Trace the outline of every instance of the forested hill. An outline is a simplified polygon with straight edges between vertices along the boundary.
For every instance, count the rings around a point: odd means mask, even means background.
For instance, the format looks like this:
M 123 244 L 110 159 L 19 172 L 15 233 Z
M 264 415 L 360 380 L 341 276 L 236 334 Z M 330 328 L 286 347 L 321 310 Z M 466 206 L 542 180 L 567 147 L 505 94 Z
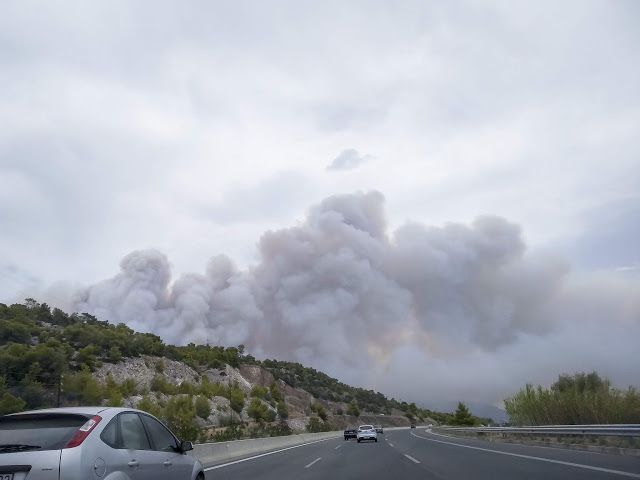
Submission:
M 340 413 L 368 412 L 378 414 L 400 413 L 409 418 L 430 418 L 445 422 L 449 415 L 418 408 L 412 403 L 399 402 L 380 393 L 347 385 L 323 373 L 296 363 L 273 360 L 260 361 L 245 353 L 243 345 L 228 347 L 190 344 L 186 346 L 167 345 L 155 334 L 135 332 L 124 324 L 114 325 L 86 313 L 68 314 L 57 308 L 52 309 L 46 304 L 28 298 L 24 304 L 0 305 L 0 414 L 27 409 L 61 405 L 75 405 L 100 402 L 107 398 L 117 403 L 117 396 L 131 393 L 132 386 L 122 387 L 116 392 L 113 386 L 92 396 L 86 393 L 95 380 L 93 372 L 109 363 L 117 364 L 124 359 L 149 356 L 182 362 L 199 373 L 212 369 L 221 369 L 228 365 L 235 368 L 244 365 L 255 365 L 271 373 L 274 378 L 295 389 L 306 390 L 317 400 L 344 403 L 353 411 Z M 180 393 L 198 393 L 186 386 Z M 156 379 L 156 386 L 162 379 Z

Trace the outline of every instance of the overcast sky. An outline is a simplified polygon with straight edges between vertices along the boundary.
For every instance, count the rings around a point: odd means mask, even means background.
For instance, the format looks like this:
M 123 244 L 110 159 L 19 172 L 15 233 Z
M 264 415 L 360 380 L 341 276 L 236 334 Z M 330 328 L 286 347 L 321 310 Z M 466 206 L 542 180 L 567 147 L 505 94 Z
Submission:
M 635 1 L 449 2 L 416 1 L 60 2 L 15 0 L 0 4 L 0 302 L 8 303 L 32 296 L 69 308 L 81 305 L 117 321 L 136 322 L 131 313 L 105 304 L 122 298 L 104 291 L 128 271 L 121 259 L 140 251 L 170 277 L 161 294 L 170 298 L 174 280 L 205 272 L 213 257 L 225 254 L 255 302 L 255 315 L 247 313 L 245 328 L 230 333 L 218 326 L 219 310 L 209 306 L 198 324 L 203 337 L 219 342 L 246 341 L 256 353 L 307 362 L 345 380 L 418 401 L 460 398 L 499 403 L 500 397 L 530 381 L 548 383 L 564 371 L 598 370 L 624 387 L 640 378 L 640 365 L 632 342 L 640 330 L 640 87 L 640 3 Z M 281 305 L 259 296 L 274 285 L 290 285 L 282 268 L 272 275 L 272 250 L 291 255 L 279 242 L 288 234 L 316 238 L 329 234 L 322 215 L 336 211 L 371 238 L 389 262 L 377 267 L 367 253 L 362 255 L 375 269 L 373 290 L 398 300 L 381 321 L 385 336 L 366 336 L 374 363 L 353 365 L 347 374 L 330 350 L 311 351 L 299 335 L 288 339 L 290 347 L 249 338 L 256 325 L 288 324 Z M 461 237 L 479 257 L 486 253 L 477 237 L 498 230 L 508 269 L 527 272 L 524 291 L 508 293 L 503 270 L 493 274 L 491 288 L 478 280 L 432 299 L 433 284 L 398 269 L 417 242 L 453 252 Z M 504 335 L 495 331 L 495 307 L 474 305 L 460 317 L 450 307 L 437 309 L 451 326 L 472 332 L 457 343 L 434 317 L 432 305 L 444 299 L 466 302 L 461 292 L 508 297 L 512 319 Z M 162 311 L 167 341 L 181 317 Z M 555 291 L 530 294 L 533 279 L 558 285 Z M 345 235 L 345 244 L 360 256 L 361 241 Z M 358 315 L 375 305 L 359 296 Z M 487 335 L 475 331 L 485 319 L 493 327 Z M 153 331 L 157 316 L 135 325 Z M 586 309 L 584 298 L 598 302 L 602 309 Z M 353 313 L 344 313 L 337 322 L 351 322 Z M 423 276 L 437 267 L 425 260 Z M 340 335 L 358 335 L 337 325 Z M 313 251 L 325 256 L 324 242 Z M 223 320 L 234 329 L 236 316 Z M 322 291 L 339 289 L 329 281 Z M 336 312 L 334 298 L 325 312 Z M 488 261 L 483 268 L 503 268 Z M 356 209 L 360 220 L 348 220 Z

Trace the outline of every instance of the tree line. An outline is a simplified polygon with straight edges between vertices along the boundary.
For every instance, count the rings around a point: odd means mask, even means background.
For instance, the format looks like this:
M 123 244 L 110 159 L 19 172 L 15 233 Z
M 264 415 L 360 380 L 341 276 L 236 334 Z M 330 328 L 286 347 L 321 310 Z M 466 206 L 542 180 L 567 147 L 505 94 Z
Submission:
M 504 401 L 506 410 L 512 424 L 517 425 L 555 425 L 604 424 L 623 424 L 640 423 L 640 392 L 631 386 L 624 390 L 613 387 L 608 379 L 600 377 L 596 372 L 563 374 L 548 388 L 528 384 L 517 393 L 508 397 Z

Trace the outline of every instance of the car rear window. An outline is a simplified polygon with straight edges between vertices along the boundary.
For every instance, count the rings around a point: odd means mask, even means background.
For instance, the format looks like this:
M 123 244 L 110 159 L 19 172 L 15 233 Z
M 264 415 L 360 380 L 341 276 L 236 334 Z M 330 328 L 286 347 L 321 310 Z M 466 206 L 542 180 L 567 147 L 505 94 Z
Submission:
M 374 427 L 370 425 L 364 425 L 359 428 L 362 430 L 369 430 L 374 429 Z
M 0 446 L 5 445 L 23 444 L 37 446 L 41 450 L 48 450 L 61 449 L 81 426 L 91 417 L 77 414 L 26 414 L 0 417 Z

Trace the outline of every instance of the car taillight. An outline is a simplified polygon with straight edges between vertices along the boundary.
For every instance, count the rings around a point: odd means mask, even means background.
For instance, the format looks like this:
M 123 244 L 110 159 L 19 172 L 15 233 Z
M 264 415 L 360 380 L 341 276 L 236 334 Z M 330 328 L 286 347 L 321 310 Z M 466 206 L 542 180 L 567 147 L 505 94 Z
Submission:
M 360 429 L 356 432 L 361 433 L 362 433 L 362 429 L 361 431 Z
M 78 446 L 82 443 L 95 427 L 102 419 L 99 415 L 95 415 L 84 424 L 80 428 L 71 438 L 67 443 L 64 448 L 72 448 Z

